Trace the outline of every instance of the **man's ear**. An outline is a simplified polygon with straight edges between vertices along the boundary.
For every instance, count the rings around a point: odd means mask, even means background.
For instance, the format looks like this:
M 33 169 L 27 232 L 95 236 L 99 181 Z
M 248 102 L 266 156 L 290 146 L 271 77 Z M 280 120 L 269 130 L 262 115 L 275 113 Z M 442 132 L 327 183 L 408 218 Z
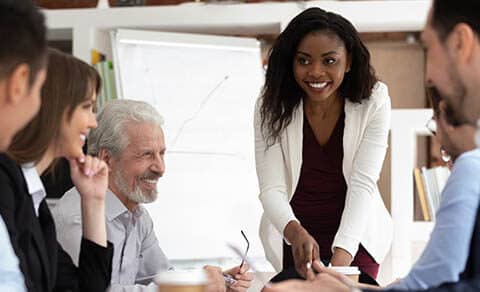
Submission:
M 470 26 L 464 23 L 458 23 L 454 28 L 451 33 L 449 37 L 449 44 L 457 58 L 457 61 L 463 64 L 471 63 L 475 48 L 476 36 L 474 32 Z
M 23 98 L 27 97 L 30 89 L 29 83 L 30 69 L 27 64 L 23 63 L 17 66 L 16 66 L 12 73 L 7 77 L 6 82 L 6 97 L 5 101 L 7 104 L 16 105 L 23 101 Z
M 102 160 L 106 163 L 109 168 L 109 170 L 111 169 L 112 159 L 112 157 L 110 153 L 105 149 L 100 149 L 100 150 L 98 154 L 98 158 Z

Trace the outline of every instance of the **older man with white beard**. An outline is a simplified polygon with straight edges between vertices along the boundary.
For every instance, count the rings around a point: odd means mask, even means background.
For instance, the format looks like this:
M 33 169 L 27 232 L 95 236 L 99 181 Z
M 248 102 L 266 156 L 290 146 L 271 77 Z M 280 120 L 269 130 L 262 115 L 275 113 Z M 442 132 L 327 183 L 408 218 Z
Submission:
M 146 103 L 128 100 L 110 101 L 98 115 L 98 127 L 92 130 L 88 137 L 88 153 L 105 161 L 109 167 L 109 186 L 106 196 L 106 216 L 108 240 L 114 244 L 114 251 L 110 291 L 155 291 L 155 285 L 151 282 L 156 273 L 172 268 L 167 258 L 161 249 L 155 234 L 151 217 L 141 204 L 153 202 L 157 197 L 157 182 L 165 170 L 164 158 L 165 146 L 162 128 L 163 120 L 156 110 Z M 57 237 L 62 246 L 77 264 L 80 247 L 81 228 L 80 197 L 76 189 L 72 188 L 61 198 L 52 212 L 57 228 Z M 253 278 L 245 266 L 237 267 L 225 272 L 236 278 L 237 282 L 228 289 L 232 291 L 245 291 L 250 285 Z M 226 290 L 222 272 L 219 268 L 208 266 L 206 270 L 211 279 L 207 290 L 214 292 Z

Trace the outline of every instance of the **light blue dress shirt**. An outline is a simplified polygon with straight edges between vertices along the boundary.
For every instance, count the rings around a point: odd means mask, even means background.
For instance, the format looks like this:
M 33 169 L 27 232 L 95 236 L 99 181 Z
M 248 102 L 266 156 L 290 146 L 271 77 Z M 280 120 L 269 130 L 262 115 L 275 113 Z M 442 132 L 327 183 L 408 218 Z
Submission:
M 0 215 L 0 291 L 22 292 L 26 291 L 24 279 L 19 267 L 19 262 L 16 256 L 11 244 L 9 235 L 3 220 Z
M 134 212 L 130 212 L 114 193 L 107 189 L 105 200 L 105 210 L 108 240 L 114 245 L 114 252 L 112 262 L 111 286 L 108 292 L 147 292 L 158 290 L 152 281 L 154 277 L 159 271 L 171 269 L 170 262 L 161 249 L 153 228 L 153 221 L 145 208 L 140 204 Z M 60 199 L 51 211 L 56 224 L 57 239 L 64 249 L 72 258 L 76 265 L 78 262 L 82 230 L 80 195 L 76 188 L 72 188 Z
M 440 205 L 436 215 L 436 221 L 430 239 L 418 261 L 414 265 L 408 275 L 397 283 L 388 287 L 397 289 L 410 290 L 424 289 L 437 286 L 442 283 L 449 282 L 455 282 L 459 280 L 459 275 L 465 268 L 469 252 L 470 244 L 480 197 L 480 150 L 476 149 L 463 154 L 456 160 L 450 176 L 442 193 Z

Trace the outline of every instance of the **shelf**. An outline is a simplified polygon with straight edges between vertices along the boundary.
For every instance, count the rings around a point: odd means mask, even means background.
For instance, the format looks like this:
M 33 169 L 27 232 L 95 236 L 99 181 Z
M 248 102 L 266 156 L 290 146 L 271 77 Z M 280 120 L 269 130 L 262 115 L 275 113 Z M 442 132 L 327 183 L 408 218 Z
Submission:
M 358 30 L 367 32 L 374 31 L 378 32 L 389 31 L 418 31 L 423 27 L 427 14 L 430 1 L 426 0 L 405 0 L 401 1 L 332 1 L 276 2 L 224 4 L 194 2 L 168 6 L 129 7 L 81 9 L 45 10 L 48 22 L 48 27 L 53 29 L 62 28 L 70 28 L 76 25 L 113 27 L 120 26 L 176 26 L 196 28 L 201 27 L 273 27 L 279 24 L 283 27 L 299 12 L 310 7 L 319 7 L 342 14 L 354 24 Z
M 410 248 L 414 242 L 423 241 L 428 241 L 434 223 L 430 222 L 414 221 L 414 197 L 413 170 L 415 166 L 417 148 L 416 143 L 417 135 L 430 135 L 425 124 L 433 114 L 431 109 L 393 109 L 392 114 L 391 130 L 390 134 L 391 140 L 390 146 L 391 152 L 391 213 L 394 225 L 394 236 L 391 250 L 390 277 L 392 279 L 402 277 L 407 274 L 413 262 L 412 254 Z
M 321 7 L 327 10 L 339 13 L 351 21 L 360 32 L 420 31 L 424 25 L 430 3 L 430 0 L 404 0 L 402 1 L 312 1 L 290 2 L 234 3 L 227 4 L 194 2 L 168 6 L 128 7 L 81 9 L 45 10 L 50 37 L 54 39 L 71 37 L 73 42 L 73 54 L 80 58 L 88 61 L 90 52 L 96 39 L 95 30 L 107 30 L 118 27 L 127 28 L 138 28 L 180 32 L 247 35 L 270 34 L 278 34 L 294 16 L 309 7 Z

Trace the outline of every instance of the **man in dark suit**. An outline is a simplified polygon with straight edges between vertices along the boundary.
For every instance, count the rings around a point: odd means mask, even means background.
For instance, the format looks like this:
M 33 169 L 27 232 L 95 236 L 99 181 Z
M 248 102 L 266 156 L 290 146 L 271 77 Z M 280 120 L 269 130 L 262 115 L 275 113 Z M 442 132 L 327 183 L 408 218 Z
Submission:
M 45 80 L 46 70 L 46 50 L 47 46 L 46 37 L 46 31 L 43 15 L 27 0 L 0 0 L 0 7 L 0 124 L 0 151 L 6 151 L 14 135 L 30 121 L 38 111 L 40 106 L 40 90 Z
M 476 122 L 480 117 L 480 0 L 434 0 L 428 16 L 428 20 L 421 38 L 426 54 L 426 86 L 436 90 L 447 103 L 450 113 L 459 124 L 469 124 L 477 127 L 477 147 L 480 142 L 480 132 Z M 437 287 L 430 287 L 424 291 L 436 292 L 459 291 L 480 291 L 480 210 L 477 205 L 477 214 L 470 246 L 468 259 L 464 272 L 460 274 L 459 281 L 451 283 L 444 283 Z M 353 285 L 348 279 L 324 267 L 316 267 L 321 272 L 316 276 L 311 275 L 314 281 L 288 281 L 264 290 L 269 292 L 304 291 L 320 291 L 324 292 L 333 291 L 339 292 L 356 291 L 374 291 L 367 289 L 361 290 Z
M 34 116 L 38 112 L 40 104 L 40 91 L 45 79 L 46 69 L 46 50 L 47 46 L 45 22 L 42 13 L 35 8 L 31 1 L 23 0 L 0 0 L 0 140 L 0 152 L 6 151 L 15 133 L 25 126 Z M 23 275 L 20 269 L 18 259 L 12 247 L 9 235 L 3 219 L 0 215 L 0 291 L 22 292 L 26 289 Z

